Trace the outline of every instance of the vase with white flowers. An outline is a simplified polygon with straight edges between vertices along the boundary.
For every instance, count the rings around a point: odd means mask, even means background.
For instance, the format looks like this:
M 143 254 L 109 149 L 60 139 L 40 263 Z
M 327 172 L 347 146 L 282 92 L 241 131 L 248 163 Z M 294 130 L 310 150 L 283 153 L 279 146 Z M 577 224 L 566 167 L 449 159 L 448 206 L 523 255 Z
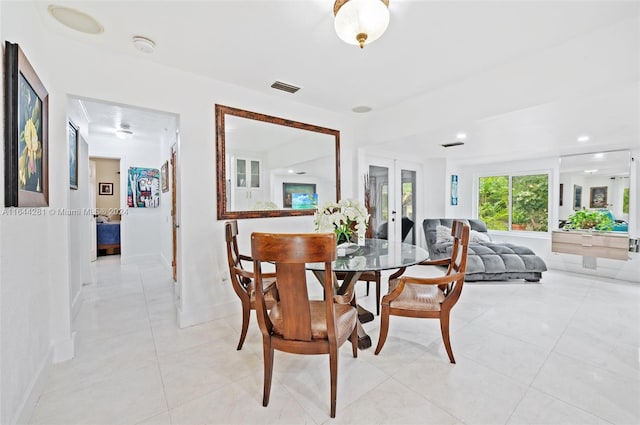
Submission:
M 314 216 L 315 232 L 335 232 L 338 244 L 363 241 L 369 221 L 369 216 L 368 212 L 358 201 L 346 199 L 336 202 L 330 202 L 317 209 Z

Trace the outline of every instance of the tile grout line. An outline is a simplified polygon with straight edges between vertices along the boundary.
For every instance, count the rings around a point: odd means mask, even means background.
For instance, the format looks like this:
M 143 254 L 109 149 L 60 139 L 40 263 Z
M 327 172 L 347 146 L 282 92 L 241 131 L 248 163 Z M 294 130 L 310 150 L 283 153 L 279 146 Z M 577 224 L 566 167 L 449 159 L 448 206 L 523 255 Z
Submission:
M 171 414 L 171 410 L 168 403 L 168 399 L 163 375 L 159 360 L 158 351 L 157 347 L 155 333 L 151 321 L 146 288 L 145 289 L 143 274 L 139 269 L 140 280 L 143 294 L 145 302 L 145 308 L 147 316 L 149 323 L 149 327 L 153 341 L 154 351 L 156 359 L 156 363 L 159 375 L 161 381 L 165 404 L 167 409 L 167 412 L 169 416 L 169 420 L 172 425 L 173 422 Z

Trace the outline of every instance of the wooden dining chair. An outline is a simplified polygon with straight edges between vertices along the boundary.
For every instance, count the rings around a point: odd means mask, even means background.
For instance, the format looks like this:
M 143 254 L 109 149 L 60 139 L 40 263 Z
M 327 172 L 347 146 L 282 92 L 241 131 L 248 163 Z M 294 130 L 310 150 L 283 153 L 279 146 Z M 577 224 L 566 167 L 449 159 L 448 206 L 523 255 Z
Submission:
M 251 237 L 252 254 L 257 286 L 265 279 L 261 262 L 274 262 L 276 270 L 276 284 L 280 298 L 268 312 L 266 298 L 258 291 L 256 299 L 256 309 L 259 326 L 263 336 L 264 374 L 263 407 L 268 405 L 272 380 L 274 349 L 290 353 L 303 354 L 329 354 L 331 394 L 331 418 L 335 417 L 337 392 L 338 349 L 347 339 L 351 339 L 353 356 L 357 358 L 357 313 L 355 297 L 351 296 L 348 304 L 336 303 L 338 297 L 334 297 L 332 261 L 336 259 L 336 242 L 334 233 L 288 234 L 253 233 Z M 324 263 L 324 277 L 321 282 L 324 289 L 324 300 L 310 300 L 308 295 L 305 263 Z
M 249 323 L 251 310 L 255 310 L 256 295 L 254 273 L 244 269 L 242 263 L 243 261 L 252 263 L 253 259 L 248 256 L 240 254 L 237 241 L 238 229 L 237 220 L 225 222 L 225 230 L 227 254 L 229 271 L 233 289 L 241 301 L 242 307 L 242 328 L 237 350 L 241 350 L 247 334 Z M 265 301 L 267 308 L 270 308 L 278 298 L 277 289 L 275 283 L 275 274 L 263 274 L 263 282 L 262 291 L 265 295 Z
M 391 275 L 389 279 L 389 293 L 383 297 L 380 334 L 375 354 L 378 355 L 385 343 L 388 333 L 390 315 L 419 318 L 436 318 L 440 320 L 441 333 L 446 350 L 451 363 L 455 362 L 450 343 L 449 328 L 450 311 L 459 299 L 464 282 L 466 267 L 469 238 L 469 225 L 461 221 L 455 220 L 452 225 L 452 233 L 453 241 L 451 257 L 443 259 L 423 262 L 419 265 L 447 266 L 447 273 L 441 277 L 423 278 L 407 276 L 400 276 L 400 272 Z

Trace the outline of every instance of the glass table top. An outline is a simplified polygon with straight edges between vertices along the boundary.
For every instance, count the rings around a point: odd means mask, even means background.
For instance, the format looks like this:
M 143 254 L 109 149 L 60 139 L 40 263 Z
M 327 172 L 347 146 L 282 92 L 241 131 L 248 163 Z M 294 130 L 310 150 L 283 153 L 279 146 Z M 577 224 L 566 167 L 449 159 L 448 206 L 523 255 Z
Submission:
M 365 239 L 365 246 L 358 246 L 354 245 L 344 250 L 338 248 L 338 257 L 333 263 L 333 271 L 371 271 L 393 269 L 410 266 L 421 262 L 427 259 L 428 253 L 425 249 L 411 244 L 390 241 L 379 239 Z M 309 270 L 324 270 L 324 263 L 310 263 L 305 267 Z

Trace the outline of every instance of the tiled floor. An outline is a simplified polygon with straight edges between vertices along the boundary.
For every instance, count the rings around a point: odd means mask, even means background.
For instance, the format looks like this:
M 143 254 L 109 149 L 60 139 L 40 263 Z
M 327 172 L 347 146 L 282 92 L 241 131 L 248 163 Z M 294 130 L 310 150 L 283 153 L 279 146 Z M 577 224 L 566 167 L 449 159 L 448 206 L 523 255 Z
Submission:
M 437 320 L 391 318 L 390 335 L 380 356 L 373 356 L 373 349 L 361 350 L 357 359 L 352 358 L 349 343 L 340 349 L 337 418 L 329 419 L 329 373 L 327 356 L 299 356 L 276 352 L 271 400 L 267 408 L 262 407 L 262 362 L 261 337 L 253 315 L 243 351 L 235 351 L 240 327 L 240 307 L 233 316 L 181 330 L 176 327 L 170 272 L 158 264 L 120 266 L 118 257 L 100 258 L 94 269 L 97 282 L 84 288 L 82 309 L 74 323 L 77 347 L 75 359 L 55 366 L 30 422 L 34 424 L 325 424 L 640 424 L 640 285 L 552 271 L 545 273 L 541 285 L 521 282 L 468 283 L 452 315 L 452 345 L 458 363 L 451 366 L 444 351 Z M 358 283 L 359 301 L 372 310 L 375 296 L 364 297 L 364 284 Z M 364 326 L 376 346 L 379 318 Z

